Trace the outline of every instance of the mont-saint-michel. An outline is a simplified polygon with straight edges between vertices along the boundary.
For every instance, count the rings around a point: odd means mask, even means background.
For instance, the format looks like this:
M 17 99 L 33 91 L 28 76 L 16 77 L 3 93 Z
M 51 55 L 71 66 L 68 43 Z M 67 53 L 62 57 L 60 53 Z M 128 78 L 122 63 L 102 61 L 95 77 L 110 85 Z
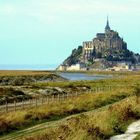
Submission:
M 62 71 L 82 70 L 106 70 L 119 71 L 124 70 L 122 71 L 129 70 L 136 70 L 138 65 L 140 61 L 140 56 L 138 53 L 136 54 L 128 49 L 127 44 L 120 36 L 118 32 L 111 29 L 110 25 L 109 24 L 109 20 L 107 17 L 107 22 L 106 24 L 104 33 L 97 33 L 95 38 L 94 38 L 90 41 L 84 41 L 82 46 L 79 46 L 78 49 L 74 49 L 71 55 L 56 69 Z

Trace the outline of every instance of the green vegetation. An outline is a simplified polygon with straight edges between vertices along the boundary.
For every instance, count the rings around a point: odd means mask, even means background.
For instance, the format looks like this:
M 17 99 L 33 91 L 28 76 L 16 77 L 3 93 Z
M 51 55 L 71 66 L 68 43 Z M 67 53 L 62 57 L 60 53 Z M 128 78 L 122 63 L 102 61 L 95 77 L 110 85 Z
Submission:
M 140 133 L 138 133 L 138 136 L 133 140 L 140 140 Z
M 126 99 L 112 105 L 106 108 L 90 112 L 77 115 L 67 119 L 62 122 L 58 126 L 50 128 L 48 128 L 41 133 L 42 134 L 37 134 L 31 137 L 27 138 L 24 139 L 29 140 L 44 140 L 48 139 L 49 140 L 53 140 L 58 138 L 70 140 L 72 139 L 77 140 L 77 139 L 82 140 L 82 139 L 87 140 L 94 140 L 92 139 L 101 140 L 110 138 L 110 136 L 124 132 L 129 124 L 139 118 L 140 118 L 140 104 L 136 103 L 135 98 L 136 97 L 130 97 Z
M 29 109 L 29 110 L 13 112 L 0 116 L 1 123 L 0 124 L 0 134 L 11 131 L 12 130 L 20 129 L 21 128 L 32 124 L 33 122 L 38 121 L 46 120 L 47 121 L 53 120 L 57 118 L 62 118 L 62 117 L 70 115 L 87 111 L 99 108 L 106 105 L 111 104 L 127 97 L 134 94 L 132 91 L 134 90 L 132 89 L 127 90 L 126 88 L 116 92 L 108 92 L 97 94 L 84 94 L 79 97 L 77 97 L 73 100 L 74 99 L 70 99 L 66 102 L 61 102 L 49 104 L 48 103 L 47 107 L 44 105 L 35 109 Z
M 0 71 L 0 86 L 15 86 L 30 85 L 32 83 L 37 82 L 52 81 L 63 81 L 67 80 L 59 76 L 54 73 L 45 71 Z
M 101 58 L 105 60 L 103 61 L 109 62 L 113 62 L 124 61 L 129 62 L 127 61 L 134 63 L 138 63 L 140 60 L 139 61 L 140 57 L 140 55 L 139 54 L 135 54 L 135 53 L 129 50 L 125 47 L 122 49 L 115 49 L 109 48 L 104 50 L 100 52 L 99 52 L 94 49 L 92 53 L 93 54 L 89 54 L 90 56 L 87 63 L 84 63 L 88 66 L 95 66 L 91 64 L 94 64 L 94 59 L 101 59 Z M 78 48 L 73 50 L 71 54 L 63 63 L 64 65 L 68 65 L 70 66 L 80 62 L 83 62 L 84 59 L 82 58 L 84 57 L 83 52 L 83 46 L 79 46 Z M 108 67 L 107 63 L 106 62 L 106 67 Z
M 119 89 L 120 86 L 137 86 L 135 85 L 140 84 L 140 77 L 139 73 L 133 73 L 135 74 L 128 73 L 125 75 L 122 74 L 124 73 L 118 73 L 120 74 L 116 76 L 118 77 L 115 77 L 108 79 L 93 81 L 71 81 L 59 82 L 55 82 L 39 83 L 34 83 L 33 86 L 36 87 L 44 87 L 48 86 L 53 87 L 57 87 L 66 88 L 64 89 L 70 88 L 74 89 L 78 87 L 89 87 L 87 88 L 92 89 L 96 87 L 110 86 L 114 86 L 116 88 L 117 85 Z M 94 72 L 90 71 L 92 72 L 86 73 L 89 74 L 93 74 Z M 105 73 L 99 72 L 100 74 L 104 74 Z
M 76 139 L 83 140 L 81 139 L 90 140 L 94 139 L 99 140 L 107 139 L 112 136 L 118 134 L 125 132 L 128 125 L 132 122 L 140 118 L 140 77 L 139 73 L 135 72 L 136 73 L 128 73 L 124 75 L 121 73 L 117 79 L 117 77 L 110 79 L 94 81 L 84 81 L 68 82 L 70 81 L 62 82 L 58 82 L 34 83 L 30 86 L 33 90 L 42 88 L 51 87 L 58 87 L 72 93 L 78 92 L 82 92 L 84 93 L 74 98 L 70 98 L 65 101 L 57 102 L 44 105 L 38 107 L 10 113 L 4 114 L 0 116 L 0 139 L 4 140 L 8 136 L 19 137 L 19 139 L 24 138 L 27 140 L 53 140 L 57 139 L 78 140 Z M 109 86 L 113 87 L 111 91 L 106 91 L 98 93 L 93 92 L 89 93 L 85 93 L 86 89 L 93 89 L 97 87 L 104 88 Z M 27 133 L 29 129 L 29 134 Z
M 1 87 L 0 90 L 0 105 L 5 104 L 7 102 L 8 103 L 12 103 L 15 99 L 17 102 L 20 101 L 30 99 L 31 99 L 31 96 L 27 94 L 26 95 L 23 91 L 19 90 L 15 90 L 15 89 L 10 87 L 6 88 L 5 87 Z
M 70 65 L 78 63 L 80 60 L 80 58 L 82 54 L 82 46 L 77 47 L 79 48 L 73 50 L 71 55 L 63 62 L 64 66 L 66 64 Z

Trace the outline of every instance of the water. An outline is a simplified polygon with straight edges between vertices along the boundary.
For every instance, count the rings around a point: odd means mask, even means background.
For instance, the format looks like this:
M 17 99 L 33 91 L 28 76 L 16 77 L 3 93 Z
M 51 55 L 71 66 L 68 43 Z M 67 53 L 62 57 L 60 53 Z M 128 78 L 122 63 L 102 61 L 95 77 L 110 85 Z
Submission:
M 50 65 L 46 64 L 45 66 L 45 64 L 41 65 L 38 64 L 34 65 L 36 64 L 32 65 L 26 64 L 12 65 L 14 64 L 10 65 L 0 64 L 0 70 L 55 70 L 57 66 L 58 65 L 53 64 L 53 65 L 48 64 Z
M 56 73 L 63 77 L 67 79 L 72 81 L 83 80 L 94 80 L 105 79 L 113 77 L 110 75 L 90 75 L 83 73 L 71 73 L 65 72 L 67 73 L 59 72 L 61 73 Z
M 58 65 L 57 64 L 47 65 L 48 64 L 44 65 L 46 64 L 42 65 L 38 64 L 34 65 L 25 64 L 15 65 L 11 64 L 13 65 L 8 65 L 0 64 L 0 70 L 55 70 Z M 63 77 L 72 81 L 83 80 L 93 80 L 106 79 L 112 77 L 109 75 L 90 75 L 83 73 L 72 73 L 66 72 L 68 73 L 58 72 L 60 73 L 56 73 Z

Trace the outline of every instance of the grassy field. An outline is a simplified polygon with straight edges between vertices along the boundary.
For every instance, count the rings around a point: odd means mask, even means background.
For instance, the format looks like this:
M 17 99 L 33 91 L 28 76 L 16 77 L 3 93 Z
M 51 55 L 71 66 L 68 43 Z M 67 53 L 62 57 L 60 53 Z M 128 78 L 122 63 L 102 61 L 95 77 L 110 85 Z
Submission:
M 117 77 L 110 79 L 94 81 L 61 82 L 33 83 L 31 88 L 59 87 L 66 90 L 70 89 L 75 91 L 81 88 L 86 87 L 90 89 L 97 87 L 109 86 L 113 86 L 113 90 L 101 92 L 97 94 L 93 93 L 83 94 L 77 97 L 68 99 L 67 102 L 59 102 L 43 106 L 36 108 L 4 114 L 0 116 L 0 140 L 4 140 L 6 136 L 10 138 L 11 135 L 14 140 L 16 136 L 18 140 L 19 139 L 24 138 L 27 140 L 53 140 L 58 139 L 77 140 L 91 140 L 95 139 L 98 140 L 107 139 L 111 136 L 117 134 L 123 133 L 126 129 L 129 124 L 134 121 L 140 118 L 140 75 L 137 73 L 133 74 L 125 75 Z M 48 126 L 47 128 L 44 126 Z
M 44 75 L 53 73 L 55 72 L 47 71 L 38 71 L 24 70 L 0 70 L 0 76 L 19 76 L 32 75 Z
M 85 114 L 79 115 L 83 117 L 78 120 L 80 121 L 76 126 L 76 124 L 70 128 L 75 130 L 72 135 L 68 136 L 71 140 L 73 136 L 74 138 L 74 132 L 80 128 L 82 127 L 85 129 L 90 129 L 82 125 L 86 125 L 87 127 L 90 124 L 96 125 L 94 123 L 98 124 L 98 127 L 95 126 L 95 128 L 91 126 L 91 131 L 98 131 L 95 133 L 97 137 L 101 138 L 96 134 L 100 133 L 98 129 L 99 125 L 102 129 L 102 132 L 106 131 L 105 134 L 103 133 L 103 138 L 106 138 L 118 133 L 124 132 L 126 127 L 129 123 L 133 121 L 137 118 L 140 118 L 140 107 L 137 100 L 136 91 L 138 91 L 131 88 L 122 88 L 124 89 L 120 89 L 113 92 L 105 92 L 97 94 L 84 94 L 74 99 L 70 99 L 66 102 L 63 102 L 54 104 L 50 104 L 46 106 L 42 106 L 36 109 L 21 111 L 10 113 L 0 116 L 0 133 L 3 134 L 10 132 L 14 130 L 19 130 L 32 125 L 43 122 L 48 122 L 54 120 L 58 120 L 63 118 L 67 116 L 70 116 L 74 114 L 79 114 L 85 112 L 90 112 L 91 113 L 88 118 L 84 118 Z M 59 124 L 57 130 L 55 128 L 52 132 L 52 128 L 46 131 L 50 133 L 49 137 L 55 132 L 56 136 L 49 139 L 55 139 L 60 134 L 63 136 L 61 137 L 67 137 L 62 135 L 68 132 L 64 132 L 65 128 L 65 122 L 62 126 L 63 130 L 64 129 L 62 133 Z M 45 136 L 36 136 L 30 139 L 40 139 L 42 140 L 42 137 L 45 140 L 48 133 Z M 70 119 L 71 120 L 69 124 L 74 124 L 77 118 L 77 116 L 74 120 Z M 112 128 L 112 130 L 104 130 L 109 125 L 110 129 Z M 94 110 L 99 108 L 98 113 L 94 113 Z M 35 128 L 35 133 L 36 135 L 38 132 Z M 26 132 L 25 134 L 27 135 L 23 135 L 23 137 L 28 136 Z M 79 133 L 79 135 L 82 131 L 86 134 L 82 129 Z M 95 118 L 91 121 L 90 118 Z M 117 103 L 114 106 L 113 103 Z M 113 118 L 110 121 L 109 118 Z M 79 128 L 74 128 L 77 126 Z M 108 131 L 109 134 L 106 134 L 107 132 Z M 122 122 L 119 120 L 122 119 Z M 91 124 L 89 122 L 90 119 L 91 123 Z M 85 123 L 89 123 L 88 125 Z M 83 118 L 84 120 L 81 119 Z
M 64 117 L 70 115 L 87 111 L 99 108 L 100 107 L 110 104 L 111 104 L 125 98 L 134 94 L 133 89 L 128 89 L 126 88 L 121 90 L 113 92 L 106 92 L 98 94 L 84 94 L 79 97 L 77 97 L 74 99 L 70 99 L 66 102 L 60 102 L 47 105 L 47 108 L 46 106 L 42 106 L 34 109 L 29 109 L 29 110 L 13 112 L 6 114 L 0 116 L 0 122 L 1 120 L 0 127 L 0 132 L 2 135 L 2 133 L 10 131 L 11 129 L 14 130 L 19 129 L 26 126 L 31 125 L 33 121 L 34 122 L 46 120 L 46 121 L 55 120 L 55 119 Z M 5 126 L 5 130 L 3 126 L 3 124 Z
M 72 140 L 100 140 L 107 139 L 114 135 L 125 132 L 126 129 L 129 124 L 134 121 L 140 118 L 140 103 L 137 103 L 135 97 L 130 97 L 126 99 L 118 102 L 106 108 L 104 108 L 91 112 L 84 113 L 79 115 L 68 118 L 56 126 L 55 127 L 47 128 L 41 133 L 37 133 L 30 137 L 24 139 L 28 140 L 54 140 L 59 138 L 63 139 Z
M 128 125 L 132 122 L 140 118 L 140 101 L 139 97 L 135 96 L 136 92 L 132 89 L 124 89 L 124 90 L 113 92 L 108 93 L 90 94 L 82 95 L 74 100 L 70 99 L 67 103 L 63 103 L 51 104 L 47 107 L 43 106 L 33 110 L 20 111 L 15 114 L 13 113 L 8 114 L 1 117 L 1 121 L 3 118 L 3 124 L 7 123 L 11 123 L 10 128 L 21 125 L 21 127 L 29 125 L 29 121 L 30 122 L 34 123 L 32 127 L 11 133 L 0 138 L 0 140 L 8 139 L 12 138 L 16 140 L 24 138 L 27 140 L 54 140 L 59 138 L 71 140 L 75 139 L 84 140 L 82 139 L 91 140 L 95 139 L 99 140 L 106 139 L 113 135 L 125 132 Z M 68 118 L 62 119 L 67 116 L 69 116 Z M 40 123 L 38 126 L 34 124 Z M 78 115 L 72 115 L 76 113 Z M 55 119 L 57 121 L 51 121 Z M 0 128 L 4 128 L 2 125 Z M 18 127 L 15 128 L 18 129 Z M 5 118 L 5 123 L 4 121 Z
M 44 87 L 48 86 L 55 87 L 68 88 L 72 88 L 74 89 L 76 87 L 85 87 L 83 86 L 87 87 L 91 88 L 91 89 L 96 87 L 111 86 L 135 86 L 140 84 L 140 74 L 135 74 L 133 73 L 132 75 L 128 75 L 118 76 L 108 79 L 99 80 L 93 81 L 95 80 L 89 81 L 71 81 L 59 82 L 55 82 L 39 83 L 34 83 L 33 86 L 36 87 Z

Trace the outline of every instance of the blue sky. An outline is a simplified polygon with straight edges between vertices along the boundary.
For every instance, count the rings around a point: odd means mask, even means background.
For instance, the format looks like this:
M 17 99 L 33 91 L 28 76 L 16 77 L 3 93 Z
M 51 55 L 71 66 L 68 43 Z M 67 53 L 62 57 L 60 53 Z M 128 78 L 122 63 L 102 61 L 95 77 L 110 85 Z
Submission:
M 140 29 L 139 30 L 140 22 L 140 0 L 75 0 L 5 0 L 0 2 L 0 64 L 60 64 L 66 57 L 70 55 L 71 51 L 79 45 L 82 45 L 82 42 L 94 38 L 97 32 L 104 32 L 104 26 L 105 28 L 107 14 L 109 15 L 110 25 L 112 29 L 119 32 L 121 37 L 128 43 L 128 48 L 133 51 L 140 53 L 140 43 L 139 39 Z

